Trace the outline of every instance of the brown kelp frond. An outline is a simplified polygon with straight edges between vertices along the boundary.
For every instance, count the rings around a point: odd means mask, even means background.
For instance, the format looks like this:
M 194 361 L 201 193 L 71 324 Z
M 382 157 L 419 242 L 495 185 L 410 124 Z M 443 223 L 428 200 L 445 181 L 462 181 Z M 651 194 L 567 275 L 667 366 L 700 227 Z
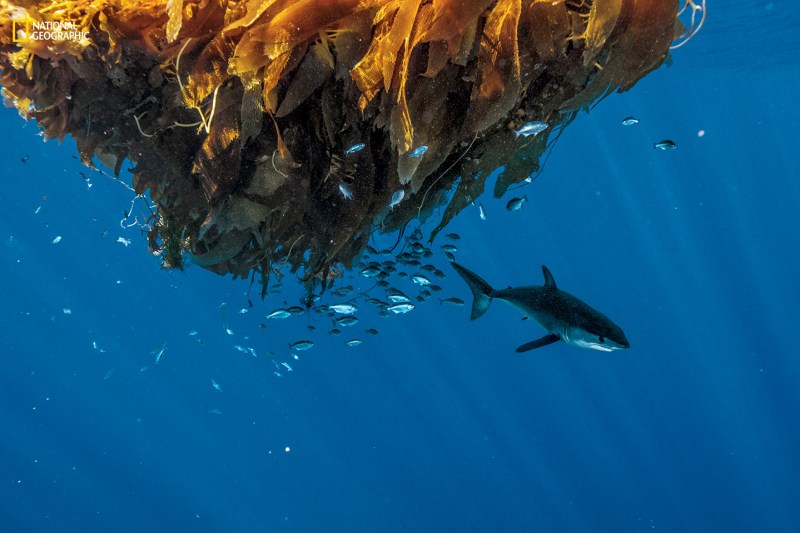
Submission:
M 685 0 L 683 7 L 690 26 L 674 40 L 678 3 L 660 0 L 71 0 L 10 0 L 0 3 L 0 79 L 4 100 L 27 118 L 35 118 L 47 138 L 73 137 L 87 165 L 97 156 L 119 171 L 128 160 L 136 193 L 148 192 L 156 208 L 149 243 L 167 267 L 181 267 L 185 257 L 213 272 L 244 278 L 257 273 L 264 284 L 286 267 L 310 284 L 328 284 L 339 269 L 352 267 L 374 231 L 391 231 L 443 210 L 437 232 L 484 191 L 486 178 L 500 166 L 506 167 L 494 188 L 497 195 L 534 173 L 554 131 L 560 132 L 576 113 L 616 90 L 625 90 L 664 61 L 670 47 L 684 46 L 705 22 L 705 0 Z M 548 128 L 531 138 L 516 134 L 528 124 L 543 122 Z M 36 28 L 60 26 L 74 33 L 40 38 Z

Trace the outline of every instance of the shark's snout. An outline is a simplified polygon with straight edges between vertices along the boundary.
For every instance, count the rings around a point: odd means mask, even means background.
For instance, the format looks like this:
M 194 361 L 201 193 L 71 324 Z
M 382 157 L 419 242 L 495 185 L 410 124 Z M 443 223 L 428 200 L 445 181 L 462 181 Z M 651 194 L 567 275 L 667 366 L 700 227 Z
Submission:
M 608 325 L 606 331 L 605 344 L 611 347 L 611 349 L 626 349 L 630 348 L 630 343 L 621 328 L 606 318 L 608 321 Z

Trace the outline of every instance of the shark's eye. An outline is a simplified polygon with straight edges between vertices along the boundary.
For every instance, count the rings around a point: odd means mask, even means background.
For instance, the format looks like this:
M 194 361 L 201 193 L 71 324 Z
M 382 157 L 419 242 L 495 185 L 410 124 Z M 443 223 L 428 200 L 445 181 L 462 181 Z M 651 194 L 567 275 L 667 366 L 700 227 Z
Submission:
M 599 337 L 599 341 L 601 344 L 605 343 L 605 338 L 602 336 Z

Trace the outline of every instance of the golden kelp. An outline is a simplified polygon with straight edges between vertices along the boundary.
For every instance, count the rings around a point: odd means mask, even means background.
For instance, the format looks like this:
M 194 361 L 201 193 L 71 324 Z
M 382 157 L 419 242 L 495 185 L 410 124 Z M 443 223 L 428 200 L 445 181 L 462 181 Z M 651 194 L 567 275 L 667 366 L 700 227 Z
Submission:
M 72 135 L 87 165 L 96 156 L 113 163 L 117 173 L 125 159 L 131 161 L 135 191 L 148 191 L 158 210 L 151 221 L 150 246 L 164 253 L 166 266 L 179 266 L 182 254 L 190 253 L 203 268 L 239 277 L 258 272 L 265 283 L 273 271 L 287 264 L 309 281 L 328 279 L 330 270 L 353 265 L 374 230 L 392 231 L 448 203 L 437 231 L 484 190 L 486 178 L 499 166 L 506 167 L 493 192 L 497 197 L 538 170 L 539 157 L 576 112 L 615 90 L 626 89 L 665 60 L 675 29 L 678 3 L 673 0 L 69 0 L 0 2 L 0 63 L 4 98 L 24 115 L 36 119 L 49 139 Z M 533 120 L 548 122 L 550 129 L 534 138 L 515 138 L 512 131 Z M 42 38 L 35 30 L 48 24 L 69 32 Z M 405 200 L 389 210 L 391 195 L 402 190 Z M 413 148 L 428 147 L 422 157 L 411 157 Z M 364 150 L 347 151 L 359 143 Z

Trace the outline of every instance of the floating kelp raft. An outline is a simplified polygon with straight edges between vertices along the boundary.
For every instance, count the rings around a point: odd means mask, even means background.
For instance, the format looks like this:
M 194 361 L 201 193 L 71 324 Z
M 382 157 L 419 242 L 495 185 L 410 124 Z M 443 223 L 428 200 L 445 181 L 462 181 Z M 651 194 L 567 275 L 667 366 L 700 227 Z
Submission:
M 505 166 L 493 193 L 496 197 L 537 170 L 540 156 L 575 113 L 615 90 L 626 90 L 665 60 L 675 32 L 678 3 L 674 0 L 121 0 L 1 1 L 0 6 L 0 81 L 6 102 L 37 121 L 47 138 L 74 137 L 86 165 L 96 157 L 118 174 L 127 159 L 136 193 L 148 193 L 157 208 L 151 219 L 150 245 L 168 267 L 181 266 L 185 254 L 208 270 L 237 277 L 258 273 L 265 283 L 273 271 L 288 265 L 307 281 L 323 280 L 357 260 L 373 231 L 393 231 L 447 204 L 433 236 L 483 191 L 486 179 L 498 166 Z M 548 127 L 536 135 L 514 135 L 522 126 L 535 121 Z

